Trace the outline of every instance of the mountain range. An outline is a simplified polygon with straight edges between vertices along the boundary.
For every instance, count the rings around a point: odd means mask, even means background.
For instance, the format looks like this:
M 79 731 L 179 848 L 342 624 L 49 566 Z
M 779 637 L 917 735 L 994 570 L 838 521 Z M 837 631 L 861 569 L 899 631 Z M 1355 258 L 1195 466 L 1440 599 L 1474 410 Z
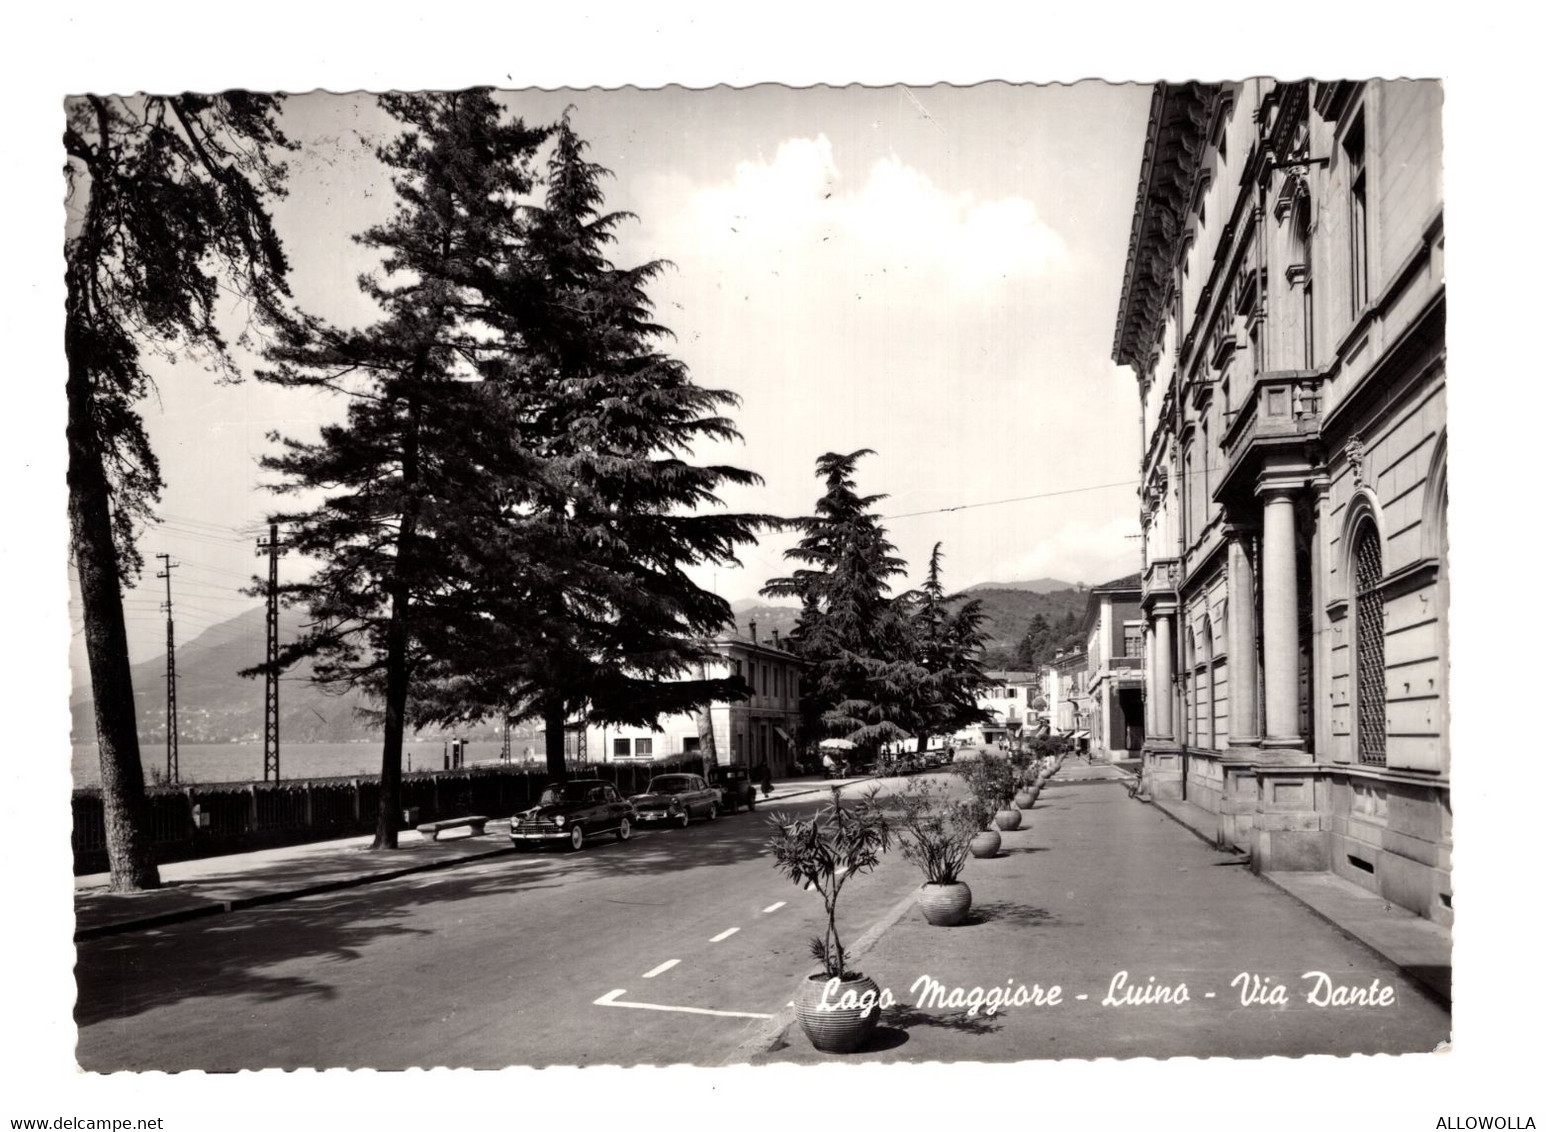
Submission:
M 182 743 L 262 742 L 264 680 L 238 677 L 239 670 L 262 662 L 265 646 L 265 613 L 261 604 L 210 628 L 177 647 L 178 735 Z M 313 683 L 310 663 L 302 662 L 282 676 L 279 693 L 281 734 L 286 743 L 346 742 L 378 736 L 370 702 L 361 692 L 334 692 Z M 983 602 L 989 649 L 1014 649 L 1037 612 L 1055 624 L 1071 610 L 1082 614 L 1087 596 L 1083 590 L 1051 578 L 1025 582 L 990 582 L 971 587 L 964 593 Z M 132 666 L 142 742 L 165 740 L 165 655 Z M 796 625 L 799 608 L 747 599 L 732 603 L 737 635 L 750 636 L 753 621 L 760 641 L 788 635 Z M 88 687 L 75 688 L 71 700 L 73 742 L 88 743 L 94 736 L 94 721 Z M 297 609 L 280 611 L 280 640 L 290 640 L 300 633 L 305 614 Z M 475 729 L 458 728 L 456 734 L 474 740 L 499 739 L 497 724 Z M 519 727 L 513 735 L 524 741 L 535 737 L 535 724 Z M 439 731 L 422 737 L 440 739 Z

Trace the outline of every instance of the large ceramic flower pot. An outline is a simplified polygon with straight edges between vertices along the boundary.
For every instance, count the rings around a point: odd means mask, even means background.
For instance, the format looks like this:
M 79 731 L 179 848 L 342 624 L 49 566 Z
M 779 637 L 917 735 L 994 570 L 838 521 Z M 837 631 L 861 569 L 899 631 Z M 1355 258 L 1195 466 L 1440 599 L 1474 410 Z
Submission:
M 1014 797 L 1013 802 L 1016 808 L 1023 810 L 1027 810 L 1031 808 L 1034 803 L 1036 796 L 1032 789 L 1021 789 Z
M 1007 831 L 1017 830 L 1021 823 L 1021 815 L 1019 810 L 1011 808 L 999 810 L 995 816 L 995 823 L 1000 830 Z
M 859 1049 L 867 1042 L 878 1024 L 880 1015 L 878 986 L 872 979 L 861 975 L 847 977 L 833 986 L 826 974 L 814 974 L 807 979 L 796 996 L 795 1013 L 803 1031 L 816 1049 L 826 1052 L 847 1053 Z M 839 1005 L 846 999 L 849 1005 Z
M 925 883 L 918 891 L 917 897 L 918 903 L 929 923 L 936 926 L 954 926 L 963 922 L 971 906 L 971 891 L 965 883 L 957 882 L 948 884 Z
M 996 830 L 989 829 L 978 833 L 970 840 L 968 847 L 973 857 L 990 858 L 997 855 L 1002 843 L 1001 834 Z

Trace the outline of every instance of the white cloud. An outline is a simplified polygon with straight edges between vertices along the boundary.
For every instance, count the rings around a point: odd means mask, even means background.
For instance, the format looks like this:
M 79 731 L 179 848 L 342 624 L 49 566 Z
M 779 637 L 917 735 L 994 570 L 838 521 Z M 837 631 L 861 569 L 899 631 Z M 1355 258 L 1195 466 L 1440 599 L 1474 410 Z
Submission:
M 1020 195 L 981 201 L 971 192 L 947 193 L 921 172 L 891 155 L 875 162 L 862 185 L 845 186 L 828 137 L 792 138 L 780 144 L 774 159 L 739 162 L 731 182 L 697 190 L 677 219 L 676 234 L 680 242 L 710 255 L 733 254 L 753 271 L 776 259 L 789 267 L 866 279 L 890 276 L 889 286 L 949 284 L 962 289 L 981 289 L 1015 278 L 1040 274 L 1067 257 L 1062 238 L 1042 221 L 1033 202 Z M 822 260 L 806 264 L 800 257 L 805 252 L 821 252 Z
M 1041 537 L 1031 549 L 1000 564 L 993 576 L 1005 580 L 1030 580 L 1046 577 L 1100 584 L 1139 570 L 1140 554 L 1137 541 L 1125 537 L 1137 532 L 1137 518 L 1125 517 L 1098 524 L 1077 520 L 1067 523 L 1054 532 Z

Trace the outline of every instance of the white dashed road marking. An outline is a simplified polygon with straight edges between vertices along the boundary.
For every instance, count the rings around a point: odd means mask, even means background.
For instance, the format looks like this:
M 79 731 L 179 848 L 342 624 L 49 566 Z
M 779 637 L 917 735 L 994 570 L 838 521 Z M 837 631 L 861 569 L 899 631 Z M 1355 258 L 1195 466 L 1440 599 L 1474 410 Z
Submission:
M 616 1001 L 620 996 L 626 993 L 626 989 L 618 988 L 595 1000 L 594 1005 L 640 1009 L 667 1012 L 676 1012 L 721 1017 L 747 1018 L 765 1020 L 771 1019 L 773 1015 L 765 1013 L 714 1010 L 701 1008 L 634 1002 Z
M 773 912 L 782 907 L 787 903 L 783 901 L 779 901 L 767 907 L 762 910 L 764 914 Z
M 671 959 L 659 965 L 643 975 L 642 977 L 647 979 L 655 977 L 661 974 L 675 966 L 681 961 L 677 959 Z
M 739 931 L 739 927 L 733 927 L 711 938 L 709 942 L 719 942 L 725 939 Z

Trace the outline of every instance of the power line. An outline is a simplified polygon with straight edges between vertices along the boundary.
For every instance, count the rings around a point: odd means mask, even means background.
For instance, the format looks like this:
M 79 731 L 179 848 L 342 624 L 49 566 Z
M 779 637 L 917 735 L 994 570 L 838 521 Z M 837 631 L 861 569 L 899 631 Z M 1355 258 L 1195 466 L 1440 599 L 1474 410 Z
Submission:
M 1035 494 L 1019 497 L 959 505 L 879 517 L 886 521 L 904 518 L 945 513 L 1033 500 L 1120 487 L 1138 487 L 1139 480 L 1128 480 L 1116 482 Z

